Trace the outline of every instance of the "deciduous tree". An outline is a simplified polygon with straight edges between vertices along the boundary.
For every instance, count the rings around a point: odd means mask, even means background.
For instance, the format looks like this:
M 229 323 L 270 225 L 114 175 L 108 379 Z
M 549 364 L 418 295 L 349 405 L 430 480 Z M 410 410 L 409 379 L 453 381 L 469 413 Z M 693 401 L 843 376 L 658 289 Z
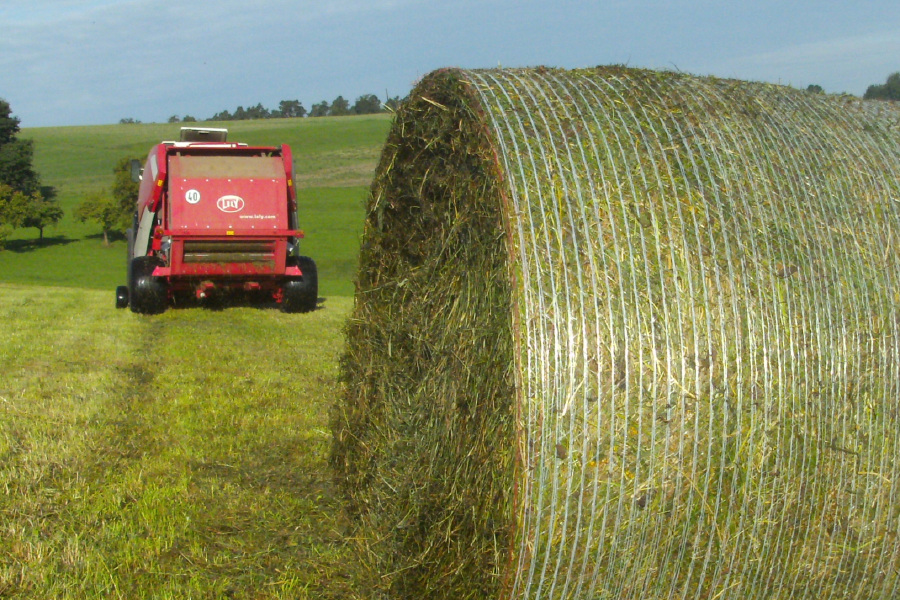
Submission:
M 109 234 L 121 225 L 121 210 L 115 198 L 108 193 L 105 188 L 88 194 L 81 203 L 74 209 L 73 216 L 82 223 L 90 221 L 100 225 L 102 232 L 104 245 L 109 247 Z
M 5 241 L 14 230 L 22 225 L 28 210 L 29 197 L 21 192 L 14 190 L 10 185 L 0 184 L 0 249 L 2 249 Z
M 228 110 L 225 110 L 215 114 L 207 120 L 210 121 L 227 121 L 235 119 Z
M 21 140 L 16 137 L 19 131 L 19 119 L 11 114 L 10 104 L 0 98 L 0 189 L 2 189 L 0 224 L 5 232 L 4 239 L 14 228 L 25 227 L 34 227 L 38 229 L 42 241 L 44 228 L 59 221 L 64 213 L 55 201 L 56 191 L 50 186 L 42 186 L 38 175 L 33 168 L 34 144 L 32 140 Z
M 382 112 L 382 106 L 381 102 L 377 96 L 373 94 L 366 94 L 358 97 L 352 108 L 353 114 L 361 115 L 362 114 L 373 114 Z
M 64 215 L 64 211 L 55 201 L 54 197 L 47 198 L 38 191 L 30 197 L 28 202 L 26 215 L 21 224 L 22 227 L 29 228 L 37 228 L 39 231 L 39 242 L 43 242 L 43 235 L 45 227 L 57 224 Z
M 278 113 L 284 118 L 301 118 L 306 116 L 307 112 L 302 103 L 297 100 L 284 100 L 279 103 Z
M 889 75 L 884 84 L 870 85 L 867 89 L 864 95 L 864 99 L 896 100 L 900 100 L 900 72 L 896 72 Z
M 33 159 L 33 140 L 19 140 L 15 139 L 7 143 L 0 145 L 0 183 L 8 185 L 15 190 L 28 194 L 39 190 L 40 186 L 39 178 L 32 165 Z
M 104 189 L 89 193 L 74 211 L 73 216 L 81 222 L 93 222 L 100 225 L 103 234 L 104 244 L 109 246 L 109 234 L 115 232 L 123 232 L 132 225 L 140 183 L 132 181 L 130 165 L 133 157 L 127 156 L 119 159 L 113 169 L 113 180 L 111 193 Z
M 116 229 L 122 231 L 131 226 L 133 215 L 136 209 L 136 204 L 140 183 L 132 180 L 131 175 L 131 160 L 141 160 L 131 156 L 119 158 L 113 169 L 113 181 L 111 193 L 119 208 L 120 214 L 120 220 Z
M 39 178 L 32 165 L 33 159 L 33 140 L 21 140 L 16 137 L 19 131 L 19 119 L 11 114 L 10 104 L 0 98 L 0 183 L 10 186 L 13 190 L 22 192 L 27 195 L 39 190 L 40 186 Z
M 16 117 L 12 116 L 10 105 L 4 100 L 0 98 L 0 145 L 8 143 L 14 140 L 17 133 L 18 133 L 20 120 Z
M 256 106 L 250 107 L 246 110 L 244 118 L 248 120 L 263 119 L 270 118 L 271 114 L 269 110 L 264 107 L 260 102 Z
M 313 104 L 309 114 L 310 117 L 323 117 L 329 115 L 329 103 L 323 100 L 319 103 Z
M 329 112 L 329 116 L 343 116 L 351 114 L 349 102 L 340 95 L 332 102 Z

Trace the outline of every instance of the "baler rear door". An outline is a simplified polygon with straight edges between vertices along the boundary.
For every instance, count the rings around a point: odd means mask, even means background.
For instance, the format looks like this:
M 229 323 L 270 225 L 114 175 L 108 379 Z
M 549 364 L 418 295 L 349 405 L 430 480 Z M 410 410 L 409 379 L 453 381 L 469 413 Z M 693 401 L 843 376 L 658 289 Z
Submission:
M 169 229 L 176 233 L 182 230 L 186 231 L 235 232 L 231 235 L 258 235 L 267 231 L 289 229 L 287 183 L 283 160 L 280 156 L 253 156 L 175 153 L 169 156 Z

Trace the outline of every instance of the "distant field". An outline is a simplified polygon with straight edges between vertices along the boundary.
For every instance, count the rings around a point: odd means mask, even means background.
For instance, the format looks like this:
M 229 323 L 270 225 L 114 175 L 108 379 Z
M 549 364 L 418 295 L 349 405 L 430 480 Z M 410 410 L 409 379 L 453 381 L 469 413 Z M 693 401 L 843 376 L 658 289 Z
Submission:
M 37 230 L 18 230 L 4 251 L 0 251 L 0 282 L 46 285 L 58 285 L 110 290 L 124 282 L 124 241 L 115 241 L 108 249 L 102 245 L 99 229 L 94 225 L 77 223 L 69 215 L 87 192 L 111 185 L 111 170 L 116 161 L 123 156 L 145 157 L 152 145 L 166 139 L 177 139 L 182 124 L 131 124 L 118 125 L 24 129 L 20 136 L 35 140 L 35 165 L 44 183 L 57 187 L 60 203 L 68 214 L 58 226 L 45 231 L 46 240 L 42 248 L 35 244 Z M 196 124 L 200 126 L 228 127 L 230 140 L 265 145 L 290 144 L 297 162 L 302 228 L 308 233 L 302 251 L 315 259 L 319 265 L 320 287 L 322 295 L 351 295 L 365 195 L 390 125 L 389 114 L 354 117 L 291 119 Z

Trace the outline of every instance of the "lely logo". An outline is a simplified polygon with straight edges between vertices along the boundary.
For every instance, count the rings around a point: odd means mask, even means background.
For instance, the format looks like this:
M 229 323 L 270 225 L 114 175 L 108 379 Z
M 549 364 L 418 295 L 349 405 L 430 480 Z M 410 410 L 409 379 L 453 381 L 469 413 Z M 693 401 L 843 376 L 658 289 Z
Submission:
M 220 211 L 227 213 L 234 213 L 239 212 L 243 209 L 245 204 L 243 199 L 237 196 L 231 195 L 221 197 L 217 201 L 217 206 Z

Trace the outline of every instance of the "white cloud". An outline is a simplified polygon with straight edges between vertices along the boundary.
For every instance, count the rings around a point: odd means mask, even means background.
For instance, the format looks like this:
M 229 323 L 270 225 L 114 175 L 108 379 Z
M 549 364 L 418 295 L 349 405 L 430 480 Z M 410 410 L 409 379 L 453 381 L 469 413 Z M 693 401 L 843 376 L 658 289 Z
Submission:
M 423 0 L 263 0 L 251 4 L 243 0 L 157 2 L 149 0 L 100 0 L 91 2 L 30 0 L 27 10 L 2 6 L 5 32 L 0 38 L 0 95 L 9 101 L 25 126 L 64 123 L 114 122 L 124 116 L 151 119 L 166 118 L 157 111 L 182 110 L 193 112 L 204 110 L 195 99 L 205 95 L 206 102 L 225 103 L 215 97 L 232 98 L 236 89 L 246 89 L 246 102 L 264 100 L 258 88 L 271 88 L 268 79 L 277 81 L 286 64 L 297 64 L 293 58 L 316 29 L 362 22 Z M 322 48 L 323 52 L 339 54 L 339 48 Z M 213 110 L 235 107 L 224 104 Z
M 830 39 L 788 46 L 773 51 L 746 55 L 724 60 L 707 66 L 709 71 L 747 79 L 765 79 L 770 73 L 778 73 L 782 83 L 796 84 L 821 83 L 828 91 L 861 94 L 869 84 L 881 83 L 889 73 L 900 69 L 900 29 L 855 36 Z
M 6 25 L 15 24 L 38 24 L 56 21 L 77 14 L 85 14 L 112 6 L 129 2 L 130 0 L 31 0 L 27 2 L 4 0 L 0 2 L 0 17 Z
M 829 91 L 861 92 L 900 67 L 900 31 L 859 35 L 898 21 L 900 8 L 895 0 L 859 0 L 851 8 L 842 0 L 761 0 L 750 4 L 733 0 L 561 0 L 554 4 L 531 0 L 365 0 L 197 0 L 0 0 L 0 96 L 8 100 L 25 126 L 114 122 L 123 117 L 163 121 L 173 112 L 201 117 L 249 103 L 273 107 L 280 99 L 297 98 L 307 104 L 329 98 L 375 92 L 405 93 L 414 78 L 446 65 L 470 66 L 548 64 L 566 67 L 622 62 L 640 66 L 679 68 L 692 72 L 805 85 L 816 82 Z

